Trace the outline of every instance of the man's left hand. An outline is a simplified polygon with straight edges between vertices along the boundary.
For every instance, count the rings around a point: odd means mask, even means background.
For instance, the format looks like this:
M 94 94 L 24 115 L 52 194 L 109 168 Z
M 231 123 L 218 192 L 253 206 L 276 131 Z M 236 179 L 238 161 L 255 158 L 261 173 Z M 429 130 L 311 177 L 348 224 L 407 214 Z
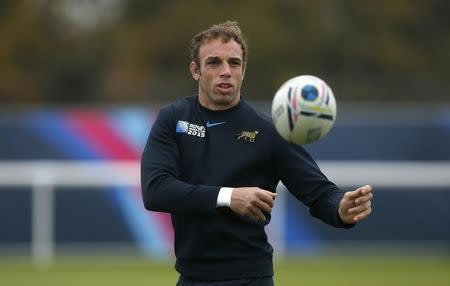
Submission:
M 353 191 L 346 192 L 340 203 L 339 208 L 339 215 L 342 221 L 347 224 L 351 224 L 356 223 L 365 219 L 370 215 L 372 211 L 371 204 L 371 199 L 373 198 L 372 189 L 371 185 L 366 185 Z

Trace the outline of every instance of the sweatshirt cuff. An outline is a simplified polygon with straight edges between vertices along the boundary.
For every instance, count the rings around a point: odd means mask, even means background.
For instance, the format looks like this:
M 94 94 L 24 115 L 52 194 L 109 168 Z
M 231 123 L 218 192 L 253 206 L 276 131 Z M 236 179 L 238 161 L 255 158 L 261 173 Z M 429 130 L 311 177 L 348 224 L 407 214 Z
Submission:
M 217 201 L 217 207 L 230 207 L 231 203 L 231 197 L 233 189 L 234 188 L 225 187 L 221 187 L 218 194 Z

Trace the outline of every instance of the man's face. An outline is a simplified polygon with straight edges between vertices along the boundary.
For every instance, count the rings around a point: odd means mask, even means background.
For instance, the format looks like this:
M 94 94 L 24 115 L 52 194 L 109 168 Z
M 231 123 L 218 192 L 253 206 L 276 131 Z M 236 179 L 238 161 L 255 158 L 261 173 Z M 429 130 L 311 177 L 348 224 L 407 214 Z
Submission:
M 199 52 L 200 68 L 192 61 L 190 68 L 193 78 L 199 81 L 199 98 L 200 102 L 203 106 L 213 110 L 222 110 L 227 109 L 237 104 L 240 99 L 240 90 L 244 74 L 244 70 L 241 45 L 232 39 L 227 43 L 223 43 L 221 38 L 207 41 L 200 47 Z

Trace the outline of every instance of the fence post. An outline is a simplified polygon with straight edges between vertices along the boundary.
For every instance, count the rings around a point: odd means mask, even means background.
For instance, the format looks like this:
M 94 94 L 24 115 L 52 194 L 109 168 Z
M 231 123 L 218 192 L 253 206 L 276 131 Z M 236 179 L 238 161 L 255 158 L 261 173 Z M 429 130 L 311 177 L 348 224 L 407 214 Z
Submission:
M 32 225 L 32 255 L 34 263 L 38 266 L 46 266 L 51 264 L 53 259 L 54 249 L 53 241 L 54 237 L 53 226 L 54 222 L 53 215 L 54 211 L 53 206 L 54 206 L 53 197 L 54 187 L 51 181 L 51 175 L 47 172 L 38 172 L 32 184 L 32 219 L 31 217 Z

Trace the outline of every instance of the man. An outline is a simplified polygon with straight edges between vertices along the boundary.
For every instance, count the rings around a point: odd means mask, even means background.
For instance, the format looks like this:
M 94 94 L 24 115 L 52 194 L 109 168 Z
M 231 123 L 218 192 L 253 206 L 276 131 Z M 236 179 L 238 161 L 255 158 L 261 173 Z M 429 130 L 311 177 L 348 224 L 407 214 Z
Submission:
M 252 108 L 239 94 L 246 68 L 248 47 L 237 23 L 228 21 L 211 27 L 195 36 L 192 41 L 190 70 L 193 77 L 198 83 L 198 95 L 185 98 L 162 108 L 154 124 L 142 157 L 141 178 L 144 205 L 149 210 L 171 213 L 175 237 L 176 270 L 181 274 L 177 285 L 273 285 L 272 247 L 268 242 L 264 227 L 270 220 L 270 214 L 276 198 L 276 187 L 280 179 L 294 196 L 308 206 L 312 215 L 333 226 L 348 228 L 367 217 L 371 212 L 372 188 L 367 185 L 345 194 L 323 175 L 314 161 L 302 147 L 287 143 L 277 133 L 270 119 Z

